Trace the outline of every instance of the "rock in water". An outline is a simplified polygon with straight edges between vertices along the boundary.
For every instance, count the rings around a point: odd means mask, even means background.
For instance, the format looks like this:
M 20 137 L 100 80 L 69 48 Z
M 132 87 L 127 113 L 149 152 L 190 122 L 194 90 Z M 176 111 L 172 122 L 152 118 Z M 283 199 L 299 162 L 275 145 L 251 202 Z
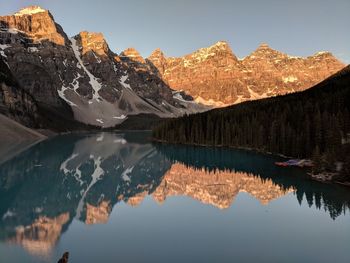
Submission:
M 63 258 L 59 259 L 58 263 L 68 263 L 69 256 L 69 252 L 65 252 L 62 257 Z

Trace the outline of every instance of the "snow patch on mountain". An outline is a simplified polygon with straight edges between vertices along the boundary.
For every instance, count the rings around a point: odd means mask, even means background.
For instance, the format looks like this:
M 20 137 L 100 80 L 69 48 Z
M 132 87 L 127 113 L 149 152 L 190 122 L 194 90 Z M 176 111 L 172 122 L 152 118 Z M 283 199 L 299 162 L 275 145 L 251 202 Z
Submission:
M 121 85 L 125 88 L 130 89 L 128 90 L 132 90 L 131 86 L 129 86 L 131 85 L 124 82 L 129 78 L 129 77 L 126 71 L 125 74 L 126 75 L 121 76 L 120 81 Z
M 62 84 L 61 90 L 57 90 L 58 93 L 61 98 L 67 102 L 70 106 L 77 107 L 77 105 L 71 101 L 66 97 L 65 91 L 70 90 L 69 88 L 68 88 L 63 85 Z
M 46 12 L 46 10 L 38 6 L 29 6 L 31 7 L 24 8 L 19 11 L 20 12 L 15 13 L 15 17 L 16 16 L 31 15 L 39 13 Z
M 8 45 L 0 44 L 0 55 L 5 58 L 7 58 L 7 56 L 4 51 L 6 49 L 12 46 Z
M 74 52 L 75 56 L 79 63 L 81 67 L 86 73 L 88 76 L 90 80 L 89 82 L 94 91 L 93 98 L 93 100 L 97 100 L 98 101 L 103 100 L 98 93 L 102 86 L 92 74 L 88 71 L 83 62 L 81 59 L 80 54 L 79 48 L 77 44 L 77 42 L 75 38 L 71 38 L 71 45 Z
M 113 116 L 114 119 L 120 119 L 121 120 L 127 118 L 127 116 L 123 114 L 120 116 Z
M 286 76 L 288 77 L 283 77 L 282 79 L 284 83 L 290 83 L 294 82 L 298 80 L 298 78 L 294 76 Z

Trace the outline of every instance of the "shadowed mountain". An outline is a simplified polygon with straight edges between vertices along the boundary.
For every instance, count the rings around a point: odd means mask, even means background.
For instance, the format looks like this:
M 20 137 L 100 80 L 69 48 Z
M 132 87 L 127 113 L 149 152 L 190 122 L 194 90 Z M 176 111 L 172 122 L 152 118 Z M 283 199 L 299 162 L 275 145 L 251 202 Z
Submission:
M 64 112 L 66 116 L 85 124 L 103 127 L 112 127 L 123 122 L 128 115 L 145 114 L 154 114 L 160 117 L 174 117 L 189 113 L 207 110 L 209 108 L 195 103 L 190 96 L 179 99 L 162 79 L 152 71 L 145 61 L 136 62 L 132 60 L 133 53 L 125 52 L 119 56 L 110 50 L 106 40 L 101 33 L 82 32 L 69 39 L 61 27 L 55 21 L 50 12 L 35 6 L 26 8 L 12 15 L 0 16 L 0 55 L 6 62 L 11 72 L 21 87 L 31 95 L 39 105 L 48 112 L 58 113 Z

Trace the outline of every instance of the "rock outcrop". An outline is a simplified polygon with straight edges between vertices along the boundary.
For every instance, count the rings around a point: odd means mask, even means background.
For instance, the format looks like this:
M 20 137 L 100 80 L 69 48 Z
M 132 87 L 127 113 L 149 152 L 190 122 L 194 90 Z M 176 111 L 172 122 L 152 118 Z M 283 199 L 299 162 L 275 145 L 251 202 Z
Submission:
M 177 58 L 171 57 L 167 58 L 160 49 L 156 49 L 147 60 L 156 70 L 159 74 L 170 87 L 176 90 L 182 90 L 190 94 L 199 102 L 216 106 L 222 106 L 237 103 L 248 100 L 252 100 L 304 90 L 311 87 L 343 68 L 345 65 L 339 61 L 329 52 L 320 52 L 306 58 L 300 57 L 294 57 L 272 49 L 266 44 L 262 44 L 253 52 L 248 56 L 242 59 L 238 59 L 234 54 L 228 44 L 228 43 L 221 41 L 210 47 L 200 49 L 191 54 Z

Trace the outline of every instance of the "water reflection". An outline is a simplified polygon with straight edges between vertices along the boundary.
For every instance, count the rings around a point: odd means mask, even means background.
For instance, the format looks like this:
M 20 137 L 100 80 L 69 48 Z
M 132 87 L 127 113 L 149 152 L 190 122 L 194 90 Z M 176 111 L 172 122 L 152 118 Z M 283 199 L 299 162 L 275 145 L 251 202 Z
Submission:
M 246 192 L 261 202 L 261 204 L 266 205 L 273 200 L 283 196 L 289 192 L 293 192 L 292 188 L 288 189 L 284 189 L 280 186 L 275 184 L 272 180 L 264 180 L 260 177 L 253 174 L 242 172 L 238 172 L 227 170 L 222 171 L 218 170 L 212 171 L 208 171 L 204 168 L 198 169 L 189 167 L 179 163 L 175 163 L 165 175 L 161 183 L 152 195 L 159 203 L 163 203 L 168 196 L 188 196 L 205 204 L 209 204 L 221 209 L 229 208 L 234 201 L 235 197 L 241 192 Z
M 143 133 L 118 134 L 110 133 L 103 133 L 94 135 L 73 135 L 61 136 L 38 144 L 0 166 L 0 240 L 21 245 L 31 254 L 44 256 L 49 254 L 61 236 L 68 228 L 74 218 L 89 225 L 107 223 L 110 215 L 115 204 L 122 201 L 136 208 L 149 194 L 159 203 L 163 203 L 169 196 L 186 196 L 221 209 L 228 209 L 240 192 L 246 192 L 258 200 L 264 205 L 289 193 L 294 193 L 301 204 L 305 196 L 309 206 L 315 205 L 328 211 L 330 216 L 335 219 L 349 207 L 349 196 L 344 188 L 316 183 L 306 179 L 300 170 L 278 168 L 273 165 L 274 158 L 246 152 L 223 149 L 201 148 L 178 146 L 153 145 L 147 141 L 148 135 Z
M 283 168 L 273 165 L 278 159 L 275 157 L 245 151 L 222 148 L 193 147 L 189 146 L 161 145 L 156 145 L 157 150 L 161 152 L 168 159 L 173 162 L 178 162 L 183 164 L 187 167 L 198 169 L 203 169 L 207 171 L 240 171 L 258 176 L 263 180 L 271 180 L 274 184 L 279 186 L 286 190 L 290 189 L 294 189 L 296 198 L 300 204 L 306 201 L 309 207 L 315 206 L 318 209 L 323 209 L 328 212 L 331 218 L 335 219 L 342 214 L 349 210 L 350 204 L 350 197 L 348 188 L 336 185 L 319 183 L 311 180 L 306 176 L 305 170 L 298 168 Z

